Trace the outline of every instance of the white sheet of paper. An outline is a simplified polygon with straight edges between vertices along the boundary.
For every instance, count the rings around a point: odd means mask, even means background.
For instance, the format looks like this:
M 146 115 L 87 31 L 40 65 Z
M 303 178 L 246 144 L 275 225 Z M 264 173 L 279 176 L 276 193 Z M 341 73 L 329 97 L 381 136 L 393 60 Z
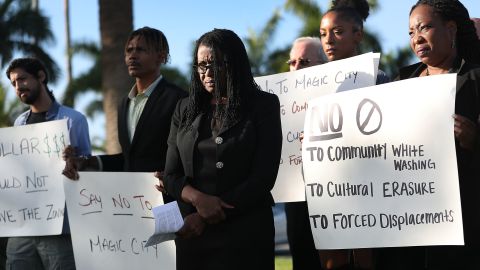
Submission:
M 175 233 L 184 225 L 182 214 L 181 216 L 177 201 L 174 201 L 169 203 L 155 207 L 152 210 L 155 220 L 155 231 L 153 235 L 149 238 L 146 244 L 146 247 L 153 245 L 158 244 L 165 241 L 174 240 L 176 237 Z

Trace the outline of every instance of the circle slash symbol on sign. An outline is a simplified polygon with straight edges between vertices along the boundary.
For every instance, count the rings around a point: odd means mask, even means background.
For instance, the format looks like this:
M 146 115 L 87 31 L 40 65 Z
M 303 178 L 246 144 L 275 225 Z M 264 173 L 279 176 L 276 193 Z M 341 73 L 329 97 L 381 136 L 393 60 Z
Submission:
M 361 101 L 359 105 L 358 105 L 356 118 L 357 126 L 360 132 L 365 135 L 369 135 L 377 132 L 380 128 L 382 124 L 382 113 L 378 104 L 373 101 L 366 98 Z

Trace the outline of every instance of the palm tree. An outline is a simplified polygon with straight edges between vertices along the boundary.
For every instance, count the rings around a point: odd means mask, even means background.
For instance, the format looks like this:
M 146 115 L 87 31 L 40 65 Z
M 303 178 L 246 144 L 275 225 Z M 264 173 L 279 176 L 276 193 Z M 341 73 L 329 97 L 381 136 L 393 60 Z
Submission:
M 40 12 L 42 11 L 31 9 L 31 0 L 4 0 L 0 5 L 0 68 L 2 68 L 11 61 L 15 52 L 19 52 L 26 55 L 30 55 L 38 58 L 43 61 L 50 76 L 51 81 L 54 82 L 59 76 L 60 70 L 58 66 L 54 61 L 44 50 L 42 46 L 54 41 L 53 33 L 51 32 L 49 19 Z
M 319 36 L 319 26 L 323 13 L 321 8 L 315 2 L 307 0 L 287 0 L 284 7 L 286 11 L 292 12 L 297 16 L 302 19 L 303 25 L 300 31 L 299 36 Z
M 71 107 L 75 107 L 75 100 L 78 95 L 84 93 L 91 91 L 98 93 L 101 93 L 102 85 L 101 53 L 100 46 L 93 42 L 75 42 L 70 48 L 72 56 L 80 55 L 91 59 L 93 63 L 90 69 L 74 78 L 68 84 L 63 97 L 63 104 Z M 97 106 L 102 104 L 101 100 L 97 100 L 91 104 L 96 104 L 98 105 L 90 105 L 86 112 L 87 116 L 92 117 L 95 112 L 102 112 L 103 110 L 102 106 Z
M 65 27 L 65 31 L 66 51 L 66 65 L 67 75 L 66 73 L 67 81 L 67 85 L 71 83 L 72 77 L 72 58 L 71 45 L 70 24 L 70 14 L 69 10 L 70 10 L 69 0 L 64 0 L 64 7 Z
M 276 29 L 277 23 L 280 19 L 277 10 L 264 28 L 260 35 L 255 34 L 255 32 L 251 32 L 246 40 L 252 64 L 252 69 L 258 77 L 258 75 L 270 74 L 287 71 L 288 67 L 285 63 L 285 59 L 288 59 L 291 42 L 286 45 L 271 52 L 266 52 L 266 44 L 273 36 Z M 301 19 L 303 25 L 298 36 L 319 36 L 319 27 L 320 21 L 323 15 L 323 11 L 317 3 L 311 0 L 286 0 L 284 7 L 287 12 L 291 12 Z M 397 51 L 391 52 L 382 56 L 380 67 L 392 78 L 397 74 L 399 67 L 409 64 L 412 57 L 411 50 L 407 48 L 402 48 Z M 365 28 L 363 40 L 359 49 L 361 53 L 371 51 L 378 52 L 382 52 L 382 47 L 376 34 Z M 380 7 L 377 0 L 368 0 L 371 12 L 377 11 Z
M 255 76 L 264 75 L 269 73 L 267 62 L 269 61 L 267 49 L 274 35 L 276 29 L 281 18 L 280 11 L 279 9 L 276 9 L 271 17 L 268 21 L 265 26 L 259 34 L 250 29 L 248 37 L 244 39 L 251 64 L 252 72 Z
M 100 25 L 101 39 L 101 57 L 103 104 L 106 120 L 106 152 L 109 154 L 122 152 L 118 142 L 117 119 L 117 107 L 120 100 L 127 92 L 133 84 L 133 80 L 128 74 L 124 64 L 124 45 L 133 28 L 132 0 L 99 0 Z

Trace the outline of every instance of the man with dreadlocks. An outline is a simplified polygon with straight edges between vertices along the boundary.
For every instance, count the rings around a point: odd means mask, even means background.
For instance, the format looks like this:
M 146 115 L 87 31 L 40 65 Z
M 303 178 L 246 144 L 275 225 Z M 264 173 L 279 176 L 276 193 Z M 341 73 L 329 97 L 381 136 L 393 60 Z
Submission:
M 129 75 L 135 78 L 136 82 L 129 93 L 120 103 L 118 111 L 118 134 L 122 152 L 114 155 L 106 155 L 85 159 L 78 159 L 73 156 L 74 148 L 68 147 L 64 153 L 64 157 L 67 162 L 63 173 L 71 179 L 78 179 L 77 170 L 89 169 L 93 170 L 114 171 L 147 172 L 163 171 L 164 167 L 167 148 L 167 142 L 172 114 L 176 104 L 181 98 L 187 96 L 187 92 L 168 82 L 161 74 L 161 65 L 167 63 L 169 56 L 169 46 L 166 38 L 161 31 L 148 27 L 143 27 L 132 32 L 127 40 L 125 48 L 125 62 L 127 66 Z M 165 201 L 170 201 L 169 197 L 164 197 Z
M 176 240 L 177 260 L 177 270 L 197 269 L 222 270 L 249 269 L 274 270 L 274 230 L 272 209 L 273 199 L 270 192 L 274 185 L 280 161 L 282 137 L 279 99 L 274 95 L 261 91 L 253 78 L 249 61 L 245 48 L 240 38 L 232 30 L 216 29 L 201 36 L 196 43 L 194 54 L 190 96 L 178 103 L 174 113 L 168 143 L 167 161 L 165 169 L 164 187 L 178 202 L 185 219 L 185 226 L 177 233 L 180 237 Z
M 422 248 L 405 248 L 389 249 L 386 256 L 380 262 L 384 264 L 379 269 L 446 269 L 480 269 L 480 262 L 478 258 L 478 253 L 480 246 L 480 197 L 478 193 L 480 186 L 480 128 L 478 122 L 480 114 L 480 42 L 467 10 L 459 0 L 419 0 L 411 9 L 409 22 L 410 44 L 412 49 L 421 62 L 401 69 L 399 79 L 403 79 L 449 73 L 457 73 L 454 122 L 454 131 L 461 201 L 465 246 L 437 246 Z

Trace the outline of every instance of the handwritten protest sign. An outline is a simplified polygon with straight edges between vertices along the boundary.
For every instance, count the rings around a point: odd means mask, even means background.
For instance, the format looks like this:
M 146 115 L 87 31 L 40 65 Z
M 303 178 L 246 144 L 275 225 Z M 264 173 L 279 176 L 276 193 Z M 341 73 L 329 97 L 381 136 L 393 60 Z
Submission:
M 311 225 L 316 247 L 320 249 L 334 249 L 397 246 L 436 245 L 463 245 L 462 221 L 453 128 L 456 74 L 411 79 L 322 97 L 310 101 L 305 121 L 305 138 L 303 142 L 303 156 L 307 198 Z
M 302 161 L 299 136 L 303 129 L 304 118 L 308 100 L 327 94 L 363 87 L 375 85 L 375 59 L 380 55 L 371 53 L 362 55 L 300 70 L 255 78 L 256 82 L 263 90 L 277 95 L 280 99 L 281 109 L 283 139 L 281 163 L 275 186 L 272 193 L 276 202 L 305 201 L 304 183 L 301 171 Z
M 62 230 L 65 201 L 63 189 L 61 172 L 64 166 L 61 154 L 65 146 L 69 144 L 69 136 L 66 119 L 35 124 L 0 129 L 0 236 L 20 236 L 51 235 L 60 234 Z
M 80 172 L 80 181 L 72 181 L 65 178 L 64 184 L 70 223 L 76 267 L 79 270 L 102 269 L 166 269 L 175 269 L 175 246 L 173 241 L 164 242 L 160 244 L 147 247 L 145 245 L 148 239 L 155 229 L 155 222 L 151 209 L 155 206 L 163 204 L 162 196 L 153 186 L 159 182 L 151 173 L 117 173 L 95 172 Z

